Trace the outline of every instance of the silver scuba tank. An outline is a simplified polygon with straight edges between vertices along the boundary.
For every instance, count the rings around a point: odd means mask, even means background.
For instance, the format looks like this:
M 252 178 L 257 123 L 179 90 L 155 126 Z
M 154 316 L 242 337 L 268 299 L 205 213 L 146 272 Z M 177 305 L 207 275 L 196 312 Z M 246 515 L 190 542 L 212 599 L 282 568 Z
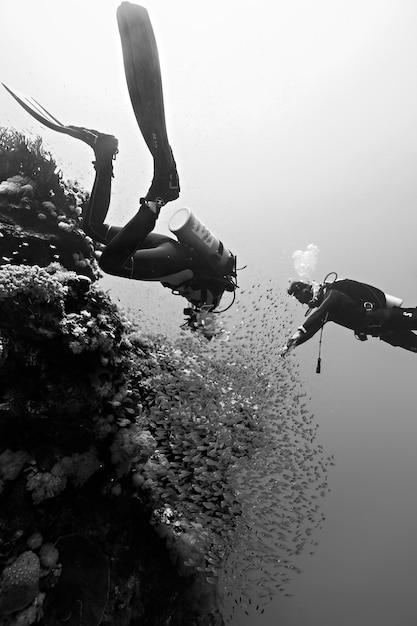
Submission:
M 169 224 L 170 231 L 175 234 L 179 241 L 193 248 L 220 271 L 225 270 L 229 271 L 233 268 L 234 258 L 231 252 L 225 248 L 221 241 L 198 219 L 190 209 L 186 208 L 181 208 L 171 218 Z
M 386 304 L 387 308 L 397 307 L 401 307 L 402 303 L 403 303 L 403 299 L 393 296 L 389 294 L 385 293 L 386 300 Z

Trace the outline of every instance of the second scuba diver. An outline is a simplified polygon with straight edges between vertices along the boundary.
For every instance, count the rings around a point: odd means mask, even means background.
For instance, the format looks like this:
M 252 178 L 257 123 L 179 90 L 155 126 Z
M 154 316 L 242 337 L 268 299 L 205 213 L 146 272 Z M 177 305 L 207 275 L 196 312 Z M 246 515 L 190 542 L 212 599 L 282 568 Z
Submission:
M 288 294 L 295 297 L 299 302 L 308 306 L 306 321 L 302 324 L 287 342 L 281 352 L 281 356 L 285 356 L 290 350 L 312 338 L 326 323 L 331 321 L 354 331 L 355 337 L 364 342 L 369 336 L 378 338 L 387 343 L 417 353 L 417 335 L 412 331 L 417 329 L 417 308 L 402 308 L 402 300 L 388 295 L 376 287 L 350 279 L 334 280 L 334 282 L 325 282 L 330 273 L 322 284 L 307 283 L 302 281 L 296 281 L 291 283 L 288 289 Z

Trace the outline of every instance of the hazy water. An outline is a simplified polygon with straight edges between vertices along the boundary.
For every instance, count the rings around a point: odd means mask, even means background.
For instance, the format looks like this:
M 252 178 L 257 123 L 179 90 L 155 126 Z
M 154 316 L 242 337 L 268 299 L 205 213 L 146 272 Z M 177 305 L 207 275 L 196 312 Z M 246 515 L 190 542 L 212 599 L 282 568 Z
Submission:
M 242 617 L 237 624 L 244 626 L 373 626 L 415 626 L 417 622 L 417 606 L 415 590 L 415 566 L 417 558 L 416 528 L 417 524 L 417 460 L 415 449 L 417 430 L 415 406 L 410 401 L 410 391 L 415 383 L 415 355 L 392 349 L 377 341 L 363 345 L 355 342 L 350 334 L 340 330 L 329 333 L 325 345 L 328 356 L 324 358 L 322 374 L 314 378 L 315 350 L 304 350 L 301 358 L 306 360 L 303 369 L 310 380 L 316 416 L 320 423 L 319 433 L 326 449 L 334 453 L 336 464 L 329 474 L 330 491 L 321 504 L 326 518 L 318 537 L 315 555 L 302 554 L 298 561 L 301 572 L 287 588 L 292 597 L 279 594 L 262 616 Z M 333 351 L 330 346 L 332 341 L 336 342 Z

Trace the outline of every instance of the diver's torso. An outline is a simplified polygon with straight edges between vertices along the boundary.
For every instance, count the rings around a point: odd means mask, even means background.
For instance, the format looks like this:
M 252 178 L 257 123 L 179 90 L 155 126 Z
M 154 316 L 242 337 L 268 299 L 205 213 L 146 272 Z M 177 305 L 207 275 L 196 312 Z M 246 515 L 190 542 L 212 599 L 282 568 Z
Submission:
M 380 309 L 386 307 L 386 298 L 384 292 L 377 288 L 370 285 L 349 279 L 341 279 L 332 283 L 326 288 L 326 292 L 333 290 L 339 291 L 348 297 L 360 307 L 363 307 L 365 303 L 371 303 L 374 309 Z
M 368 331 L 371 323 L 371 316 L 375 317 L 375 312 L 379 313 L 385 308 L 386 302 L 385 294 L 379 289 L 369 285 L 348 279 L 336 281 L 327 287 L 323 302 L 328 298 L 331 298 L 328 315 L 328 320 L 355 331 Z
M 143 275 L 136 277 L 141 280 L 156 281 L 160 282 L 163 286 L 184 297 L 192 304 L 199 305 L 203 303 L 215 307 L 217 306 L 224 291 L 228 288 L 228 284 L 221 272 L 216 272 L 215 268 L 198 251 L 167 236 L 151 233 L 143 243 L 138 252 L 143 254 L 140 264 L 143 270 Z

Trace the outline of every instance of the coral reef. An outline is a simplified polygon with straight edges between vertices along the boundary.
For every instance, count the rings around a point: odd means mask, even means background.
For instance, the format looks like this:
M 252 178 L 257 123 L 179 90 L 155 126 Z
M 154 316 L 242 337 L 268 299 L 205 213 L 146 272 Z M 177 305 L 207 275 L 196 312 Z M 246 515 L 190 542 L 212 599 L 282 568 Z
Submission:
M 75 624 L 210 626 L 222 626 L 228 614 L 220 605 L 221 589 L 245 594 L 245 567 L 237 560 L 245 541 L 250 548 L 246 557 L 261 576 L 264 560 L 269 568 L 266 596 L 272 596 L 271 586 L 282 587 L 293 569 L 289 554 L 309 543 L 311 532 L 321 521 L 316 503 L 309 500 L 312 490 L 326 490 L 325 459 L 312 445 L 311 424 L 297 382 L 289 370 L 271 377 L 256 365 L 230 347 L 220 354 L 186 335 L 173 341 L 141 332 L 140 321 L 134 325 L 100 288 L 93 246 L 78 227 L 79 210 L 88 195 L 64 182 L 51 156 L 44 153 L 39 141 L 31 144 L 20 135 L 3 129 L 0 133 L 1 164 L 0 169 L 0 541 L 0 626 Z M 281 538 L 275 546 L 268 538 L 278 523 Z M 297 527 L 296 537 L 291 534 L 291 524 Z M 305 532 L 298 529 L 308 519 Z M 255 575 L 254 586 L 262 585 Z
M 84 235 L 79 226 L 79 218 L 84 204 L 88 199 L 88 194 L 82 190 L 76 181 L 65 181 L 52 155 L 43 149 L 41 139 L 30 140 L 17 131 L 0 127 L 0 233 L 1 243 L 0 266 L 9 263 L 16 264 L 46 266 L 57 260 L 65 268 L 87 276 L 91 278 L 98 277 L 98 268 L 94 253 L 94 246 L 92 241 Z
M 0 582 L 0 614 L 10 614 L 24 608 L 32 602 L 37 595 L 40 575 L 40 563 L 39 558 L 33 551 L 25 551 L 18 556 L 12 564 L 4 568 L 2 574 Z
M 97 546 L 88 541 L 83 535 L 75 534 L 59 538 L 56 549 L 62 564 L 62 570 L 59 581 L 46 598 L 44 610 L 44 619 L 46 626 L 53 626 L 64 621 L 73 624 L 82 623 L 91 626 L 98 626 L 102 621 L 105 608 L 107 604 L 109 589 L 109 567 L 108 560 Z

